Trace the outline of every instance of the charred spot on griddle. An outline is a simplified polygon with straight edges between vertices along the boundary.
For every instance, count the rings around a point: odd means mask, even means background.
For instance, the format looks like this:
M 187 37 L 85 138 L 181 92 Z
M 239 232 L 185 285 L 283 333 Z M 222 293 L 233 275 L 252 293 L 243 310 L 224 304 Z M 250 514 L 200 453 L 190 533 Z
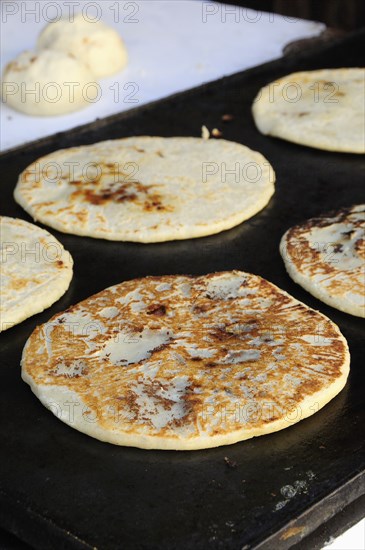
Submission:
M 221 116 L 221 120 L 224 122 L 229 122 L 233 120 L 234 118 L 235 117 L 231 114 L 226 113 L 228 114 L 224 114 Z
M 152 304 L 148 306 L 146 312 L 149 315 L 155 315 L 159 317 L 164 316 L 166 313 L 166 306 L 162 304 Z
M 228 467 L 232 468 L 236 468 L 237 466 L 237 462 L 230 459 L 229 457 L 225 456 L 224 459 L 224 461 Z

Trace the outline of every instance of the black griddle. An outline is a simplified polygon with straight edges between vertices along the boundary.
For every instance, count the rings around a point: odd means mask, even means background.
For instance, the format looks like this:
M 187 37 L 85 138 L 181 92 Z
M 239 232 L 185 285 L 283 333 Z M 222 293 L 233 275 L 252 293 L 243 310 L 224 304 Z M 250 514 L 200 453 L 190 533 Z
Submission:
M 52 307 L 0 335 L 1 363 L 0 373 L 1 449 L 0 526 L 37 548 L 118 550 L 137 549 L 278 549 L 291 547 L 364 493 L 364 384 L 362 320 L 340 312 L 320 302 L 296 285 L 287 275 L 278 251 L 278 243 L 284 231 L 293 224 L 326 211 L 364 201 L 364 156 L 332 153 L 308 148 L 261 135 L 255 128 L 250 111 L 252 101 L 260 87 L 278 77 L 294 71 L 328 67 L 361 66 L 365 42 L 363 30 L 319 49 L 281 59 L 146 106 L 20 147 L 1 156 L 1 214 L 31 220 L 11 197 L 19 172 L 38 157 L 60 148 L 131 135 L 199 136 L 201 125 L 221 128 L 224 138 L 243 143 L 263 153 L 274 167 L 277 175 L 276 193 L 266 208 L 252 219 L 233 229 L 211 237 L 151 245 L 111 242 L 78 237 L 50 230 L 72 254 L 75 262 L 75 275 L 69 291 Z M 201 274 L 235 268 L 259 274 L 326 315 L 338 324 L 349 343 L 352 359 L 349 380 L 344 390 L 317 414 L 283 431 L 229 446 L 204 451 L 184 452 L 147 451 L 102 443 L 72 429 L 48 412 L 21 380 L 19 364 L 23 345 L 35 327 L 56 313 L 106 287 L 138 276 L 181 273 Z M 234 115 L 233 121 L 223 123 L 220 116 L 227 113 Z

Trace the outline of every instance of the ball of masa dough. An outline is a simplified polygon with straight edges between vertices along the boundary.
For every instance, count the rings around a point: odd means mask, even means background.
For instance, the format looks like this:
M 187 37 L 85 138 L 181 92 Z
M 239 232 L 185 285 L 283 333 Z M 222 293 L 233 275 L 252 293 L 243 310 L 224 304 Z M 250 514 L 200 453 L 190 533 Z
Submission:
M 108 26 L 101 21 L 91 22 L 84 18 L 83 14 L 78 14 L 72 22 L 66 18 L 48 24 L 41 33 L 38 39 L 37 46 L 38 50 L 45 49 L 53 49 L 59 51 L 70 53 L 86 65 L 97 79 L 112 75 L 124 68 L 127 62 L 127 52 L 124 43 L 116 30 Z
M 85 65 L 71 55 L 66 53 L 52 50 L 43 50 L 38 52 L 27 51 L 23 52 L 14 60 L 7 65 L 3 73 L 2 86 L 2 95 L 3 101 L 13 108 L 30 115 L 41 116 L 50 116 L 66 114 L 80 109 L 90 104 L 97 96 L 98 90 L 91 90 L 89 84 L 93 87 L 98 86 L 93 75 Z

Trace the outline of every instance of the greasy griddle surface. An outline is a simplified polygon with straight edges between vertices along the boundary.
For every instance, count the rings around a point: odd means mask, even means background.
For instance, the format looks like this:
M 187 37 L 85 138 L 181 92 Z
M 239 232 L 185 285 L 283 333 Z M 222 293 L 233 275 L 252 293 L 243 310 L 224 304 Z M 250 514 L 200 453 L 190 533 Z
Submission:
M 280 60 L 124 114 L 20 148 L 1 156 L 1 214 L 31 220 L 24 211 L 13 202 L 12 193 L 19 172 L 38 157 L 59 148 L 137 134 L 199 136 L 201 124 L 221 128 L 226 139 L 243 143 L 263 153 L 273 165 L 277 175 L 276 193 L 267 208 L 252 219 L 229 231 L 207 238 L 153 245 L 107 242 L 52 232 L 72 254 L 75 262 L 75 275 L 69 291 L 54 306 L 0 335 L 1 364 L 0 373 L 0 434 L 1 442 L 0 523 L 23 539 L 41 548 L 170 549 L 236 549 L 255 546 L 272 535 L 269 547 L 281 548 L 288 547 L 314 529 L 316 521 L 325 519 L 360 493 L 360 479 L 347 483 L 365 468 L 360 434 L 365 422 L 363 401 L 364 371 L 361 359 L 361 335 L 362 321 L 324 305 L 292 282 L 286 273 L 278 249 L 280 237 L 288 227 L 322 212 L 363 201 L 364 157 L 357 155 L 331 153 L 299 146 L 261 135 L 255 130 L 249 107 L 260 87 L 279 76 L 298 70 L 361 65 L 365 33 L 360 33 L 322 50 Z M 227 447 L 186 453 L 147 451 L 104 444 L 69 428 L 45 409 L 21 380 L 19 364 L 23 345 L 35 326 L 47 320 L 54 314 L 104 288 L 127 279 L 148 275 L 184 273 L 200 274 L 228 269 L 239 269 L 261 275 L 321 312 L 338 324 L 349 342 L 352 359 L 349 381 L 342 393 L 316 415 L 284 431 Z M 223 123 L 220 117 L 226 113 L 234 114 L 234 121 Z

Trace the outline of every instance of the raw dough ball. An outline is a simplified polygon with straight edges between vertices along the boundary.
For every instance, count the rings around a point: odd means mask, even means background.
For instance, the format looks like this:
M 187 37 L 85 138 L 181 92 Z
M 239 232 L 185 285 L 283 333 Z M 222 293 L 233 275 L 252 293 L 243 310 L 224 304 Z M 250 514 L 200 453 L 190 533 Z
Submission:
M 127 62 L 127 52 L 124 44 L 117 31 L 100 21 L 95 22 L 91 22 L 85 19 L 82 14 L 78 14 L 72 22 L 65 18 L 61 19 L 46 26 L 39 36 L 37 44 L 38 49 L 53 49 L 59 51 L 70 53 L 86 65 L 92 72 L 96 78 L 101 78 L 112 75 L 124 68 Z
M 25 51 L 7 65 L 3 73 L 2 90 L 2 100 L 15 109 L 30 115 L 41 116 L 47 116 L 60 115 L 78 110 L 90 104 L 92 99 L 97 95 L 97 91 L 88 89 L 91 82 L 93 87 L 98 86 L 92 74 L 86 66 L 69 54 L 53 50 L 44 50 L 37 52 Z

